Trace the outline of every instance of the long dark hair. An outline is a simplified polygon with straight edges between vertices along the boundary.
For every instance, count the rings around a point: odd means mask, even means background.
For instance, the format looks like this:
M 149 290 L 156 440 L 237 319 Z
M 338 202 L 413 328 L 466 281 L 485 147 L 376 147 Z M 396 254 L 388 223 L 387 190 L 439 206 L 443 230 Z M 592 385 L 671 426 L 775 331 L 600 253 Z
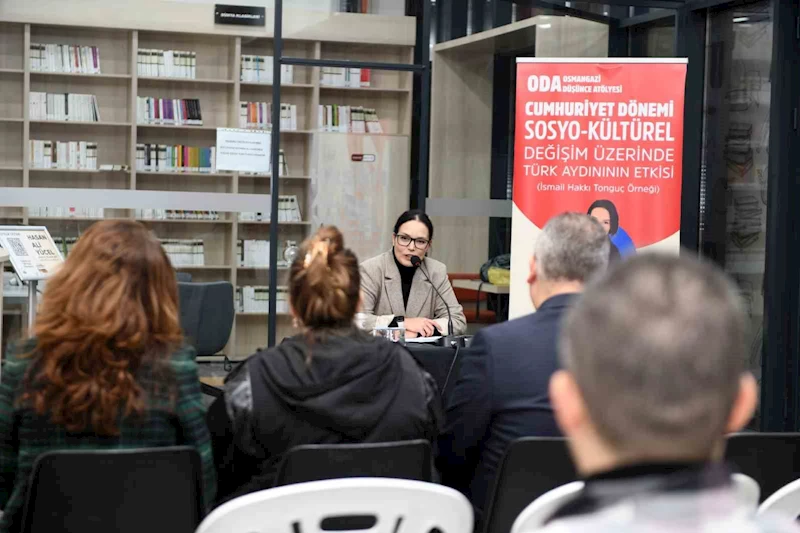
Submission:
M 614 203 L 606 199 L 600 199 L 592 203 L 587 211 L 588 216 L 596 208 L 601 208 L 607 210 L 610 216 L 610 224 L 609 235 L 615 235 L 619 227 L 619 215 Z
M 400 215 L 395 224 L 394 228 L 394 232 L 396 235 L 402 225 L 409 221 L 415 220 L 424 224 L 427 228 L 429 232 L 428 240 L 432 240 L 434 231 L 432 222 L 431 221 L 427 214 L 420 210 L 409 210 Z

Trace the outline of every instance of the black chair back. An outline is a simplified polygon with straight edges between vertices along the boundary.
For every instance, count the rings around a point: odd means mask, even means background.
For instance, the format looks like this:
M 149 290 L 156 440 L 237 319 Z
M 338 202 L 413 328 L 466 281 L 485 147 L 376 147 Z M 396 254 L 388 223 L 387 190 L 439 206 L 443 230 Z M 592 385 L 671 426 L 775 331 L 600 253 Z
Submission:
M 742 433 L 729 436 L 727 440 L 726 459 L 731 465 L 734 470 L 750 476 L 758 482 L 761 488 L 761 502 L 786 484 L 800 478 L 800 433 Z
M 188 341 L 195 349 L 198 356 L 209 356 L 214 355 L 224 348 L 228 341 L 232 329 L 234 318 L 234 306 L 233 287 L 231 283 L 223 281 L 206 283 L 178 283 L 181 326 Z
M 177 282 L 190 282 L 192 281 L 192 277 L 191 273 L 185 272 L 176 272 L 176 278 Z
M 484 509 L 482 530 L 476 527 L 476 531 L 483 531 L 487 533 L 509 533 L 516 518 L 533 500 L 545 493 L 561 485 L 577 480 L 577 476 L 567 446 L 566 439 L 554 437 L 526 437 L 514 441 L 509 447 L 502 461 L 494 482 L 494 486 Z
M 26 533 L 51 533 L 55 531 L 66 533 L 137 533 L 148 532 L 193 533 L 204 515 L 201 459 L 196 449 L 189 447 L 165 447 L 151 449 L 54 451 L 41 454 L 34 463 L 23 512 L 22 531 Z
M 377 443 L 303 445 L 292 448 L 285 456 L 280 466 L 276 477 L 275 486 L 329 479 L 356 477 L 379 477 L 405 479 L 430 482 L 432 478 L 432 460 L 430 443 L 424 439 L 408 441 Z

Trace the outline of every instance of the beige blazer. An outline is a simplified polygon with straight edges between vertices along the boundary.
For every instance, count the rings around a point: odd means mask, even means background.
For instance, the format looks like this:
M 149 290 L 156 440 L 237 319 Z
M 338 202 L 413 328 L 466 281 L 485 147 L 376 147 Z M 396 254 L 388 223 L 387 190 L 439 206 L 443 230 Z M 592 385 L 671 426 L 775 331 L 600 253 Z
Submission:
M 393 250 L 389 251 L 363 262 L 360 267 L 362 300 L 361 312 L 368 314 L 365 326 L 368 329 L 388 326 L 395 316 L 431 318 L 437 322 L 437 327 L 443 334 L 447 332 L 448 318 L 447 307 L 449 307 L 452 318 L 453 334 L 464 334 L 466 330 L 466 321 L 462 307 L 458 302 L 448 278 L 446 267 L 443 263 L 430 258 L 425 258 L 420 268 L 414 274 L 407 307 L 403 305 L 402 283 L 399 271 L 393 257 Z M 421 270 L 424 266 L 432 282 L 436 285 L 444 300 L 438 297 Z

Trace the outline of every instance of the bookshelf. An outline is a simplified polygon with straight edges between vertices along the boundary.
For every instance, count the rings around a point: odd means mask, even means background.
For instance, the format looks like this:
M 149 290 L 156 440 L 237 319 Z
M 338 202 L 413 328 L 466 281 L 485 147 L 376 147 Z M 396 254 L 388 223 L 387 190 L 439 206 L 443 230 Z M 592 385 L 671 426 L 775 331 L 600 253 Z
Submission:
M 241 81 L 241 55 L 273 56 L 273 42 L 269 30 L 182 23 L 180 28 L 165 27 L 163 16 L 152 22 L 141 16 L 145 6 L 101 7 L 92 3 L 92 14 L 79 20 L 47 0 L 37 0 L 29 5 L 0 5 L 0 44 L 0 146 L 0 187 L 58 188 L 264 194 L 264 211 L 269 212 L 270 175 L 250 175 L 228 172 L 182 172 L 136 170 L 136 144 L 215 146 L 216 127 L 239 127 L 240 102 L 272 102 L 272 83 Z M 401 72 L 372 72 L 370 87 L 347 88 L 322 86 L 319 67 L 294 66 L 291 82 L 283 83 L 281 102 L 296 105 L 297 130 L 281 130 L 281 144 L 289 171 L 279 178 L 281 195 L 297 195 L 303 217 L 302 222 L 279 222 L 279 243 L 272 243 L 272 251 L 281 258 L 287 241 L 302 242 L 314 229 L 310 214 L 316 200 L 312 190 L 316 172 L 315 151 L 322 135 L 350 135 L 320 132 L 318 105 L 351 105 L 376 109 L 384 132 L 380 137 L 397 138 L 409 145 L 413 74 Z M 413 62 L 414 25 L 413 18 L 358 15 L 320 19 L 318 14 L 289 11 L 283 54 L 294 57 Z M 269 240 L 270 222 L 238 220 L 237 213 L 220 213 L 220 220 L 156 220 L 137 218 L 134 209 L 105 209 L 104 218 L 139 219 L 162 240 L 203 240 L 203 265 L 176 266 L 176 270 L 190 273 L 195 281 L 229 280 L 235 287 L 268 286 L 268 267 L 238 267 L 237 241 L 250 239 Z M 126 165 L 122 171 L 32 167 L 29 140 L 96 142 L 99 165 Z M 29 98 L 30 92 L 95 94 L 100 118 L 97 122 L 30 120 Z M 31 44 L 64 44 L 98 47 L 101 71 L 97 74 L 31 71 Z M 203 125 L 141 124 L 137 116 L 137 97 L 200 100 Z M 196 77 L 192 79 L 140 75 L 137 66 L 139 49 L 194 51 L 196 55 Z M 237 361 L 267 343 L 267 312 L 237 312 L 232 335 L 222 353 Z M 98 218 L 31 216 L 28 208 L 3 206 L 0 199 L 0 224 L 45 224 L 55 238 L 76 238 Z M 186 4 L 183 21 L 211 17 L 211 7 Z M 294 332 L 288 313 L 278 312 L 278 339 Z M 288 284 L 288 267 L 278 267 L 280 288 Z M 152 9 L 174 9 L 162 3 L 152 3 Z M 49 14 L 40 7 L 44 4 L 55 6 Z M 363 28 L 364 42 L 351 42 L 359 39 L 359 28 Z M 373 29 L 375 20 L 382 29 L 379 36 Z M 306 27 L 305 21 L 314 19 L 318 24 Z M 119 27 L 128 20 L 132 27 Z

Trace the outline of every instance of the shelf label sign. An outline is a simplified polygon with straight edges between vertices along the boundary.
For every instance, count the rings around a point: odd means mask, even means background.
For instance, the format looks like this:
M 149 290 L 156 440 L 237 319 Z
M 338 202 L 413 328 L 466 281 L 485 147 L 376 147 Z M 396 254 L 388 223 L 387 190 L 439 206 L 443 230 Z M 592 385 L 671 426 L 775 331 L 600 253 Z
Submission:
M 63 257 L 45 226 L 0 226 L 0 246 L 8 252 L 9 258 L 16 273 L 22 281 L 43 280 L 49 277 L 63 262 Z
M 220 4 L 215 4 L 214 17 L 215 24 L 241 25 L 254 26 L 265 26 L 265 7 L 228 5 Z
M 218 170 L 238 172 L 268 173 L 270 169 L 271 141 L 271 133 L 265 131 L 228 128 L 217 128 L 216 151 L 216 166 Z
M 602 223 L 621 258 L 647 249 L 678 253 L 680 237 L 684 95 L 687 60 L 678 58 L 659 59 L 581 58 L 518 58 L 517 63 L 516 107 L 511 258 L 511 293 L 509 319 L 534 311 L 527 288 L 529 264 L 537 236 L 552 217 L 565 212 L 588 213 Z

